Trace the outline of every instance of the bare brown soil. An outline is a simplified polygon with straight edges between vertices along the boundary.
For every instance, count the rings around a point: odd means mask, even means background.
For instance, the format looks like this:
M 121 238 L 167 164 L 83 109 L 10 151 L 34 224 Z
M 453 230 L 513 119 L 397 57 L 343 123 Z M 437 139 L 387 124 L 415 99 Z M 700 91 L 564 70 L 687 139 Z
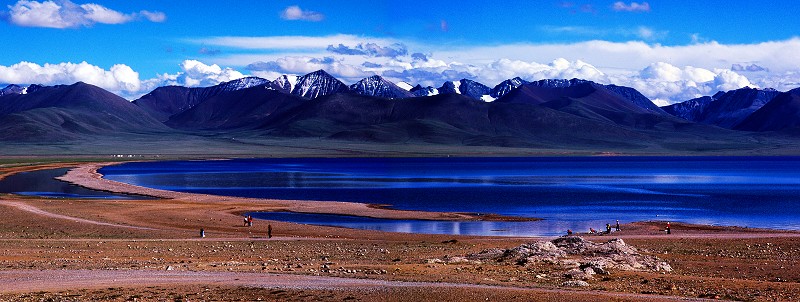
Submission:
M 644 222 L 622 225 L 622 231 L 606 235 L 580 235 L 597 242 L 621 238 L 644 253 L 665 260 L 674 270 L 670 272 L 640 272 L 614 271 L 588 281 L 589 287 L 564 287 L 568 279 L 555 264 L 541 263 L 522 265 L 504 262 L 462 263 L 430 263 L 428 259 L 467 255 L 492 248 L 504 249 L 547 238 L 501 238 L 389 233 L 303 225 L 270 221 L 256 221 L 253 227 L 244 227 L 239 213 L 255 210 L 293 210 L 393 218 L 419 217 L 431 219 L 476 219 L 466 214 L 401 211 L 368 207 L 360 204 L 244 199 L 148 190 L 102 180 L 93 172 L 97 164 L 85 165 L 69 174 L 70 180 L 93 188 L 163 197 L 159 201 L 43 199 L 0 194 L 0 281 L 0 301 L 66 301 L 99 300 L 137 301 L 258 300 L 297 301 L 335 300 L 340 301 L 498 301 L 662 301 L 716 299 L 754 301 L 800 301 L 800 234 L 794 232 L 678 224 L 673 222 L 671 235 L 663 233 L 664 222 Z M 21 171 L 33 167 L 5 168 L 0 173 Z M 274 237 L 266 239 L 267 225 L 272 224 Z M 199 238 L 199 229 L 205 229 L 207 238 Z

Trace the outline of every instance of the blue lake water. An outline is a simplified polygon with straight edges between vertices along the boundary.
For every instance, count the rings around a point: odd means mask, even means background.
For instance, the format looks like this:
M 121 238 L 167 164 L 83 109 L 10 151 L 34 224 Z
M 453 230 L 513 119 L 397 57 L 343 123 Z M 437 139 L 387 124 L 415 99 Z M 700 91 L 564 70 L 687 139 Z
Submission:
M 6 177 L 0 180 L 0 193 L 11 193 L 20 195 L 53 198 L 103 199 L 154 199 L 149 197 L 133 195 L 113 193 L 89 189 L 55 179 L 55 178 L 65 175 L 69 168 L 61 168 L 57 169 L 51 169 L 17 173 Z
M 387 204 L 396 209 L 485 213 L 544 218 L 537 222 L 505 223 L 489 222 L 467 223 L 404 221 L 347 221 L 343 218 L 285 214 L 277 220 L 382 230 L 429 233 L 524 236 L 529 235 L 559 235 L 567 230 L 587 231 L 589 227 L 600 229 L 618 219 L 622 222 L 662 220 L 709 224 L 800 230 L 800 157 L 558 157 L 554 158 L 412 158 L 390 159 L 250 159 L 215 161 L 182 161 L 131 163 L 103 168 L 99 171 L 109 179 L 154 188 L 187 192 L 247 197 L 357 202 Z

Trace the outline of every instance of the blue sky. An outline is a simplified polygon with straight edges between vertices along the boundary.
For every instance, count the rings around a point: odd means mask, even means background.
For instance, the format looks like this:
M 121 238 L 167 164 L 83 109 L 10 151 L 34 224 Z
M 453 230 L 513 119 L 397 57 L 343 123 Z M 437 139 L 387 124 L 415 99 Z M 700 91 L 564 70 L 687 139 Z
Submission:
M 634 87 L 662 104 L 743 86 L 772 87 L 784 90 L 800 86 L 800 34 L 795 1 L 526 1 L 248 1 L 111 1 L 107 0 L 41 1 L 2 1 L 0 29 L 7 43 L 0 50 L 0 83 L 68 84 L 78 80 L 90 82 L 132 99 L 164 83 L 201 87 L 247 75 L 274 77 L 281 74 L 303 74 L 323 67 L 349 84 L 371 74 L 380 74 L 392 80 L 438 86 L 443 81 L 470 77 L 491 86 L 516 75 L 531 80 L 554 77 L 577 77 Z

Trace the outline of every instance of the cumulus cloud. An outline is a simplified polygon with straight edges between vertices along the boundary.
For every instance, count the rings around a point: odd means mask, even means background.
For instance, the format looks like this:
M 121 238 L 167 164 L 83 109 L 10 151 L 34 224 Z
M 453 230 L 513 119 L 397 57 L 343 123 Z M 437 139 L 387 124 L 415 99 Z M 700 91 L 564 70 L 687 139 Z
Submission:
M 404 56 L 408 54 L 407 48 L 404 44 L 396 43 L 389 46 L 382 47 L 375 43 L 361 43 L 352 48 L 341 43 L 336 46 L 329 44 L 326 50 L 337 54 L 348 55 L 361 55 L 373 57 L 393 57 Z
M 636 3 L 638 2 L 632 2 L 629 4 L 624 3 L 626 2 L 618 1 L 613 4 L 611 8 L 615 11 L 636 12 L 650 12 L 651 8 L 648 2 Z
M 719 91 L 725 91 L 747 87 L 759 87 L 746 77 L 728 69 L 719 69 L 711 70 L 689 66 L 681 68 L 664 62 L 656 62 L 643 69 L 637 74 L 616 77 L 612 80 L 617 84 L 629 86 L 638 90 L 650 98 L 659 105 L 666 105 L 679 102 L 706 95 L 711 95 Z
M 161 12 L 142 11 L 137 13 L 131 13 L 127 14 L 116 11 L 98 4 L 90 3 L 78 5 L 68 0 L 63 0 L 58 2 L 50 1 L 33 1 L 21 0 L 13 5 L 8 5 L 9 11 L 4 13 L 8 22 L 17 26 L 55 28 L 74 28 L 91 26 L 98 23 L 103 24 L 120 24 L 138 20 L 143 18 L 152 22 L 162 22 L 166 21 L 166 15 Z
M 288 20 L 298 20 L 305 21 L 318 22 L 324 20 L 325 16 L 321 13 L 313 11 L 300 9 L 300 7 L 295 5 L 296 6 L 290 6 L 284 9 L 281 13 L 281 18 Z
M 78 82 L 83 82 L 116 92 L 137 92 L 142 88 L 138 73 L 128 66 L 123 64 L 114 65 L 108 70 L 85 62 L 77 63 L 39 64 L 28 62 L 21 62 L 10 66 L 0 66 L 0 83 L 33 84 L 53 85 L 64 84 L 72 84 Z
M 148 89 L 153 89 L 159 86 L 168 85 L 177 85 L 191 87 L 204 87 L 216 85 L 222 82 L 226 82 L 245 77 L 242 73 L 231 68 L 223 68 L 216 64 L 208 65 L 202 62 L 195 60 L 184 60 L 180 65 L 181 71 L 175 74 L 163 74 L 154 79 L 147 80 Z

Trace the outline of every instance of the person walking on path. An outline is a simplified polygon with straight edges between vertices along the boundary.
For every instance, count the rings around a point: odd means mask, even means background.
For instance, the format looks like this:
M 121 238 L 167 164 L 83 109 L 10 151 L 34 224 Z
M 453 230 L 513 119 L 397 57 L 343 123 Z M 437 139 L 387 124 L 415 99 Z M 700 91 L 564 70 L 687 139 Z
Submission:
M 205 232 L 203 228 L 201 228 L 200 231 L 200 237 L 203 238 L 205 237 Z
M 271 224 L 268 224 L 268 238 L 272 238 L 272 228 Z
M 619 220 L 616 220 L 616 231 L 620 231 L 620 225 Z

